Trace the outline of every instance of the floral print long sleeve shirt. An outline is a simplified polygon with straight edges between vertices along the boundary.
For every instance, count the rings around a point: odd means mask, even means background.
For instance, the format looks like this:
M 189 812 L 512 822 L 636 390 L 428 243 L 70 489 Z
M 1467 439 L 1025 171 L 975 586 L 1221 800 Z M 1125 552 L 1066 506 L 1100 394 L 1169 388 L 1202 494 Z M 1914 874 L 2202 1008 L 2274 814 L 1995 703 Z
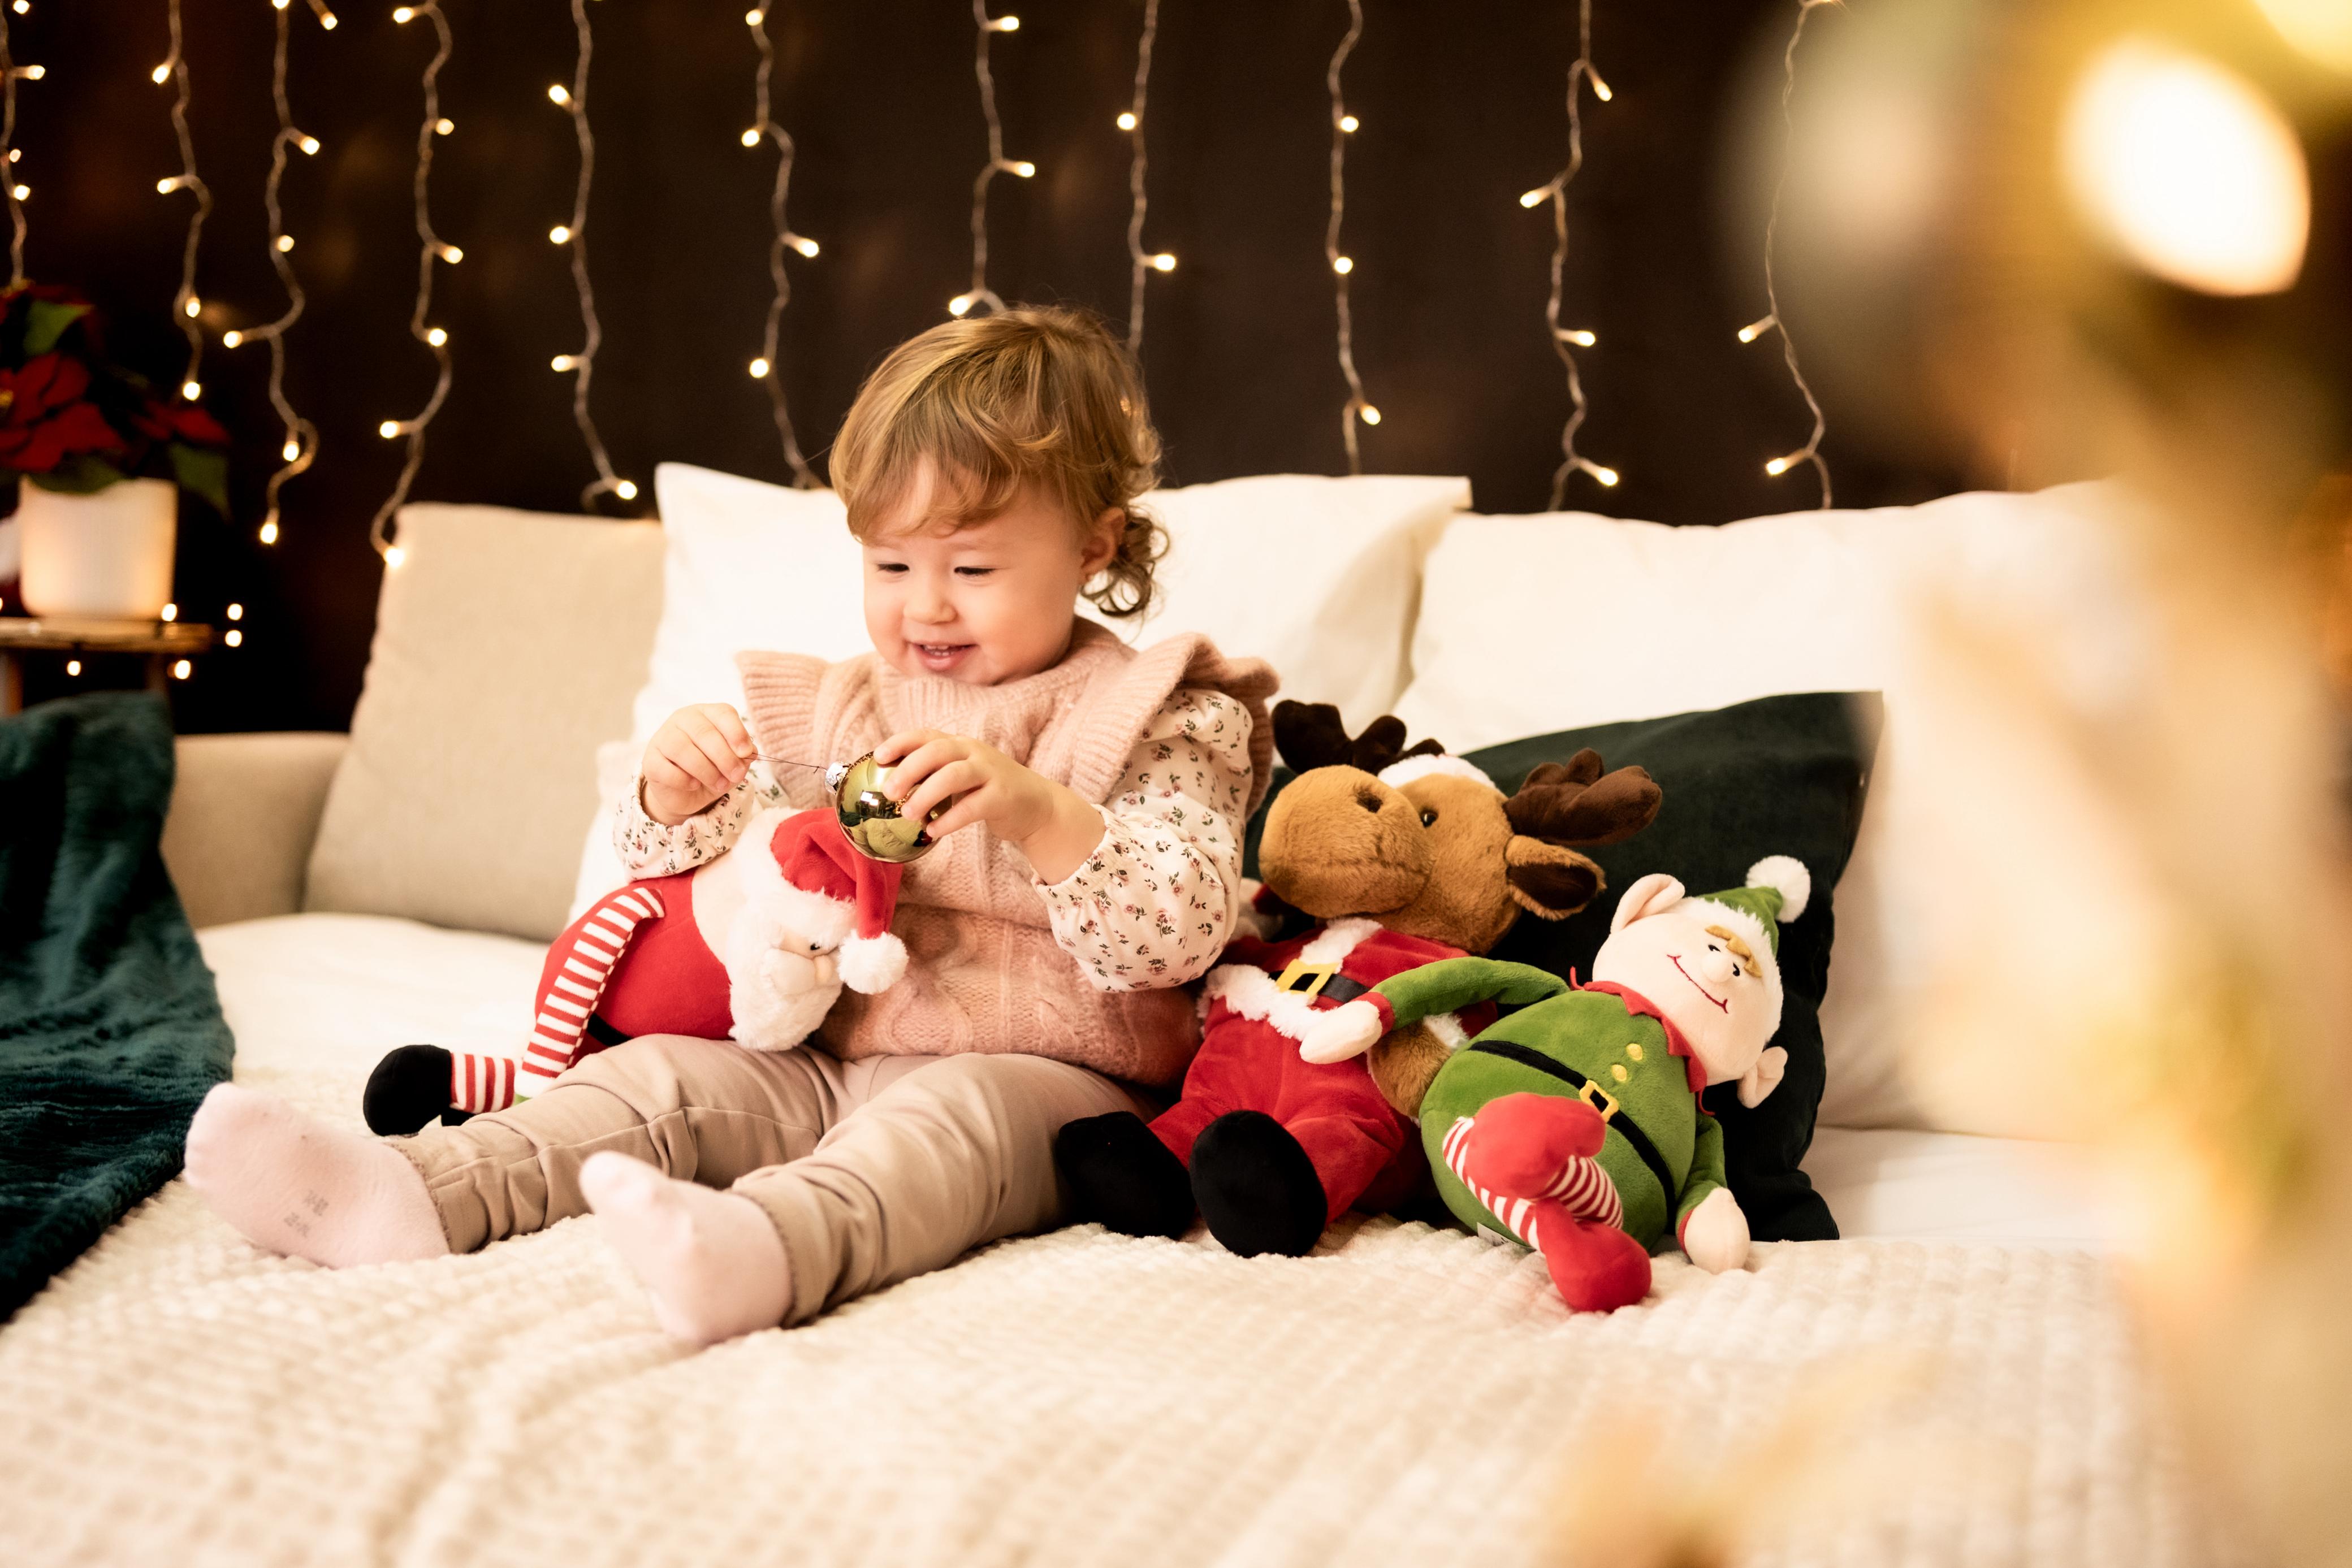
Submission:
M 1145 725 L 1108 802 L 1097 808 L 1104 821 L 1104 836 L 1077 869 L 1057 883 L 1032 880 L 1045 904 L 1053 937 L 1103 990 L 1150 989 L 1181 985 L 1207 972 L 1233 933 L 1242 896 L 1241 832 L 1252 781 L 1250 712 L 1213 689 L 1179 687 Z M 633 879 L 684 873 L 727 852 L 756 812 L 788 802 L 764 765 L 755 764 L 747 779 L 704 810 L 674 826 L 656 822 L 644 811 L 639 786 L 625 791 L 614 815 L 615 844 L 625 869 Z

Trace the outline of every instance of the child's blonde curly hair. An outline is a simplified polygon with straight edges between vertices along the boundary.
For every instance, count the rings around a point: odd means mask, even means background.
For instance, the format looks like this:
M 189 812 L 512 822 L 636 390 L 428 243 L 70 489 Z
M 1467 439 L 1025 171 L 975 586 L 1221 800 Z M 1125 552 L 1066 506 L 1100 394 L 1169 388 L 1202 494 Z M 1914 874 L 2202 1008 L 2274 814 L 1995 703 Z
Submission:
M 1109 616 L 1139 616 L 1152 602 L 1154 565 L 1167 551 L 1167 533 L 1136 502 L 1156 483 L 1160 453 L 1135 364 L 1100 320 L 1087 311 L 1059 308 L 1018 308 L 940 324 L 895 349 L 863 385 L 832 448 L 831 480 L 845 504 L 851 533 L 860 540 L 898 501 L 927 459 L 934 471 L 934 510 L 964 525 L 984 521 L 1006 509 L 1023 485 L 1034 484 L 1057 501 L 1082 532 L 1108 509 L 1124 517 L 1115 555 L 1084 594 Z

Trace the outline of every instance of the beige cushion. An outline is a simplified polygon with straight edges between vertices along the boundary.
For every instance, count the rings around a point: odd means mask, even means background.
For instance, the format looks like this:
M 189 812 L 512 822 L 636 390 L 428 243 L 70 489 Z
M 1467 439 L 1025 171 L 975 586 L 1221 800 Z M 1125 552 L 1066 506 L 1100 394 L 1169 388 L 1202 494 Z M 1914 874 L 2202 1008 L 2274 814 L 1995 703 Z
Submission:
M 342 734 L 257 733 L 179 737 L 176 745 L 177 771 L 161 844 L 163 857 L 192 925 L 199 929 L 233 922 L 293 914 L 300 908 L 307 867 L 332 778 L 349 745 Z
M 399 516 L 404 565 L 385 573 L 365 685 L 353 717 L 352 745 L 332 782 L 309 872 L 305 909 L 403 915 L 442 925 L 547 939 L 563 928 L 583 835 L 596 809 L 595 748 L 628 733 L 631 697 L 645 680 L 661 597 L 663 536 L 659 527 L 481 507 L 414 505 Z

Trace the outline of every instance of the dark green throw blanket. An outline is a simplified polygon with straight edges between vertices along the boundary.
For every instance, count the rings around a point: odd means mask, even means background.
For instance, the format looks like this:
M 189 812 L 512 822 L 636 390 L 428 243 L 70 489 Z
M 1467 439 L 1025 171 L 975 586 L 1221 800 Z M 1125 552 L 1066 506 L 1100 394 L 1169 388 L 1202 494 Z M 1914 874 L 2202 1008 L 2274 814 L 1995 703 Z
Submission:
M 0 723 L 0 1320 L 5 1320 L 131 1207 L 179 1171 L 189 1119 L 209 1086 L 228 1077 L 233 1044 L 212 979 L 160 856 L 159 840 L 175 772 L 172 727 L 160 698 L 107 693 L 43 705 Z

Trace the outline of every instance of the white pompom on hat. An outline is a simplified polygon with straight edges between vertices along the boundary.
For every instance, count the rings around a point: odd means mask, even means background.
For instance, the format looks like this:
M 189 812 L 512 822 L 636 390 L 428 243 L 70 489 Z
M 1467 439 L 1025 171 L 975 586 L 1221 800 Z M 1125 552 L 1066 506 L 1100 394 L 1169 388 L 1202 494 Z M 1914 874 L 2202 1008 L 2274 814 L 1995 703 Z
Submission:
M 819 810 L 761 812 L 746 830 L 743 843 L 753 854 L 753 868 L 746 878 L 750 900 L 774 925 L 815 946 L 836 948 L 842 983 L 864 995 L 887 989 L 903 976 L 908 960 L 903 942 L 889 931 L 904 867 L 863 855 L 849 843 L 834 811 Z

